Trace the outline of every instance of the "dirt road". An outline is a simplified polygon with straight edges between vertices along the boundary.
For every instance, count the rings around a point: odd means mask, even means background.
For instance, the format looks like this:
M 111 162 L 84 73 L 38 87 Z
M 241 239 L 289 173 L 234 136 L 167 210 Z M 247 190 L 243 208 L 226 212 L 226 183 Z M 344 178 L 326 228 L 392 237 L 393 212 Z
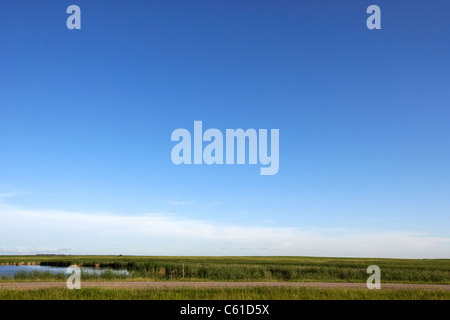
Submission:
M 122 282 L 86 282 L 81 283 L 81 288 L 95 288 L 118 289 L 164 289 L 187 288 L 237 288 L 262 286 L 271 287 L 291 287 L 298 288 L 303 287 L 326 288 L 367 288 L 365 283 L 337 283 L 315 282 Z M 0 290 L 5 289 L 18 289 L 27 290 L 47 288 L 66 288 L 66 282 L 17 282 L 15 283 L 0 283 Z M 428 289 L 433 290 L 438 289 L 450 291 L 450 285 L 424 284 L 405 284 L 381 283 L 381 289 Z

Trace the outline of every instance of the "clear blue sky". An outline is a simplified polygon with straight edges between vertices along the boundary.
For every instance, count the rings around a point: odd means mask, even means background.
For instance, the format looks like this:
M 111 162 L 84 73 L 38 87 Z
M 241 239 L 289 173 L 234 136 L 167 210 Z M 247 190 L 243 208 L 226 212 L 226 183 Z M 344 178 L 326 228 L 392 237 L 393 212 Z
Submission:
M 228 1 L 47 1 L 1 0 L 0 9 L 0 254 L 34 252 L 238 255 L 301 255 L 410 257 L 450 257 L 450 1 Z M 280 170 L 275 176 L 260 176 L 259 165 L 174 165 L 170 159 L 172 131 L 180 127 L 193 131 L 193 120 L 202 120 L 204 128 L 280 129 Z M 382 30 L 368 30 L 366 8 L 373 3 L 381 6 Z M 81 30 L 66 29 L 67 7 L 73 3 L 81 7 Z

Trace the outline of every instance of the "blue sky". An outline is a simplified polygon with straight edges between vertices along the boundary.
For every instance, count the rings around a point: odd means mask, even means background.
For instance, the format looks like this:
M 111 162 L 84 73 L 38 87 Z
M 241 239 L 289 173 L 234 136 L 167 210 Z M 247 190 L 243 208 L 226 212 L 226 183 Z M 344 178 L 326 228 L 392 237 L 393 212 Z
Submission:
M 0 2 L 0 254 L 50 252 L 90 254 L 228 255 L 286 255 L 450 258 L 450 44 L 449 1 L 443 1 L 190 1 L 5 1 Z M 260 176 L 259 165 L 174 165 L 169 155 L 175 143 L 170 141 L 171 132 L 179 127 L 193 131 L 194 120 L 202 120 L 204 129 L 280 129 L 280 169 L 275 176 Z M 382 30 L 368 30 L 366 8 L 373 3 L 381 7 Z M 81 7 L 81 30 L 66 29 L 67 7 L 73 3 Z

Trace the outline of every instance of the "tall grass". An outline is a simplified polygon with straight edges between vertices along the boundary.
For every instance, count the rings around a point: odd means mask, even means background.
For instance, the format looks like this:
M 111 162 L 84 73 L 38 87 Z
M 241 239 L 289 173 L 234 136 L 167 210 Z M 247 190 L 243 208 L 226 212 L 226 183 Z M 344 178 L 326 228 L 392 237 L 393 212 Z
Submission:
M 23 271 L 18 271 L 14 276 L 8 275 L 4 275 L 0 277 L 0 281 L 7 282 L 17 281 L 24 282 L 30 282 L 37 281 L 41 282 L 48 281 L 60 281 L 64 282 L 67 281 L 69 275 L 63 272 L 54 273 L 49 271 L 35 271 L 31 272 Z M 110 269 L 94 272 L 96 273 L 81 271 L 81 279 L 84 281 L 98 281 L 102 280 L 106 281 L 119 280 L 127 280 L 131 278 L 131 276 L 124 273 L 117 273 Z
M 184 278 L 182 264 L 178 263 L 144 262 L 131 262 L 127 263 L 115 263 L 118 267 L 127 269 L 134 278 L 143 278 L 157 280 L 195 280 L 218 281 L 320 281 L 343 282 L 363 282 L 367 279 L 366 266 L 350 265 L 343 264 L 339 265 L 333 264 L 303 264 L 299 265 L 271 264 L 248 264 L 190 263 L 184 264 Z M 450 283 L 450 274 L 448 270 L 422 268 L 418 266 L 411 268 L 389 266 L 382 267 L 382 278 L 384 282 L 427 283 Z M 99 264 L 103 267 L 111 267 L 112 263 Z
M 126 257 L 108 256 L 43 256 L 25 257 L 1 256 L 0 263 L 17 263 L 23 261 L 31 261 L 47 266 L 67 267 L 73 264 L 81 264 L 85 267 L 94 267 L 98 266 L 114 269 L 127 269 L 130 273 L 129 277 L 136 280 L 191 281 L 315 281 L 338 282 L 365 282 L 368 276 L 366 270 L 368 266 L 374 264 L 380 266 L 382 282 L 413 283 L 431 283 L 450 284 L 450 260 L 373 259 L 293 257 L 150 257 L 130 256 Z M 117 274 L 103 274 L 95 275 L 85 274 L 84 279 L 108 280 L 123 279 L 125 275 Z M 53 275 L 38 274 L 34 279 L 48 279 L 60 277 Z M 30 280 L 31 275 L 20 275 L 16 280 Z
M 190 289 L 192 288 L 168 289 L 92 289 L 71 290 L 60 288 L 55 288 L 32 290 L 0 290 L 0 300 L 237 300 L 326 300 L 420 300 L 450 300 L 450 292 L 442 290 L 422 290 L 418 289 L 408 290 L 381 290 L 347 289 L 296 288 L 278 287 L 272 288 L 266 287 L 257 287 L 253 288 Z

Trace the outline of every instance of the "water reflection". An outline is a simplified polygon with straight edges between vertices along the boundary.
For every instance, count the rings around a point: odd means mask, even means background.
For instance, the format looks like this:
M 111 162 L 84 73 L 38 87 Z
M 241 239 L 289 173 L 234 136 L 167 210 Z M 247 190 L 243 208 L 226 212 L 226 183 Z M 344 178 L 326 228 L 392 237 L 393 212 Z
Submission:
M 67 268 L 63 267 L 42 266 L 38 265 L 23 265 L 19 266 L 15 265 L 0 265 L 0 277 L 7 276 L 12 277 L 19 272 L 35 273 L 35 271 L 42 272 L 50 272 L 56 274 L 61 273 L 66 275 Z M 109 268 L 99 268 L 85 267 L 81 267 L 82 272 L 92 274 L 100 274 L 109 271 L 115 274 L 129 275 L 128 270 L 113 270 Z

